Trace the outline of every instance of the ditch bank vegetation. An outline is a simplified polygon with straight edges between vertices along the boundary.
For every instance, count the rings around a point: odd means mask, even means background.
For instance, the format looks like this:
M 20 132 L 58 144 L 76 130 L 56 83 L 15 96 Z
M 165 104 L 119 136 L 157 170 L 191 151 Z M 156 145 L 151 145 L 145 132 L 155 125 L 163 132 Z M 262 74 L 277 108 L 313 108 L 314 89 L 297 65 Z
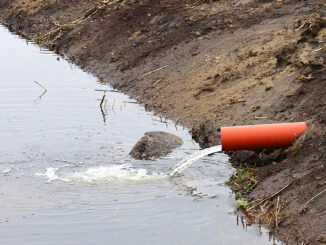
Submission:
M 241 205 L 247 208 L 249 222 L 258 222 L 266 227 L 279 239 L 288 244 L 319 244 L 326 243 L 326 117 L 326 1 L 270 0 L 222 0 L 218 1 L 178 0 L 153 1 L 145 0 L 102 1 L 94 0 L 0 0 L 0 20 L 11 29 L 66 57 L 86 71 L 93 73 L 102 83 L 107 83 L 137 99 L 147 109 L 192 129 L 193 136 L 203 147 L 218 143 L 219 126 L 250 124 L 307 121 L 309 129 L 290 148 L 256 152 L 246 151 L 231 153 L 231 160 L 238 170 L 231 178 L 230 182 Z

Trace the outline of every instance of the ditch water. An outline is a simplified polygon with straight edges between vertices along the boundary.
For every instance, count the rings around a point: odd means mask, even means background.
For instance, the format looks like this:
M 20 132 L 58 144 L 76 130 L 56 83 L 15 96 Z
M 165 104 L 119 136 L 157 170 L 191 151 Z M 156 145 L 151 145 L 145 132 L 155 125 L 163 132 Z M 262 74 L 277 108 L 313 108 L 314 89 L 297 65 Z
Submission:
M 180 176 L 173 177 L 167 175 L 168 171 L 179 162 L 200 149 L 192 140 L 187 130 L 152 115 L 125 95 L 112 90 L 106 85 L 98 83 L 96 79 L 49 51 L 41 49 L 37 46 L 11 33 L 4 27 L 0 25 L 0 205 L 0 244 L 7 244 L 268 244 L 272 244 L 267 234 L 256 226 L 243 227 L 241 223 L 237 225 L 237 218 L 242 213 L 237 213 L 234 198 L 230 190 L 224 183 L 233 171 L 225 154 L 221 153 L 203 157 L 183 171 Z M 153 160 L 134 160 L 128 154 L 134 144 L 148 131 L 165 131 L 178 135 L 184 140 L 184 144 L 168 156 Z M 103 111 L 99 108 L 104 89 L 109 89 Z M 47 89 L 46 93 L 40 85 Z

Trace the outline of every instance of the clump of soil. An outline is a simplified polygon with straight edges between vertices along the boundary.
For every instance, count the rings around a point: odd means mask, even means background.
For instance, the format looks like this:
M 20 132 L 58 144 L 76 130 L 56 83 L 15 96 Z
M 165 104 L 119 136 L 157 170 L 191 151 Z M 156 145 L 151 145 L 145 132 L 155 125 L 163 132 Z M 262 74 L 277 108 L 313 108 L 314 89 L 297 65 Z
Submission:
M 198 126 L 193 127 L 191 131 L 192 138 L 197 142 L 198 142 L 201 148 L 205 148 L 221 144 L 220 135 L 220 128 L 216 127 L 209 123 L 203 123 Z
M 232 157 L 242 169 L 246 164 L 255 167 L 251 173 L 254 180 L 245 192 L 238 188 L 239 198 L 242 192 L 251 204 L 251 212 L 280 239 L 291 244 L 305 243 L 318 244 L 326 241 L 326 195 L 323 191 L 326 186 L 325 157 L 326 89 L 326 27 L 326 2 L 318 0 L 305 1 L 301 0 L 231 0 L 209 1 L 185 0 L 122 0 L 103 1 L 91 0 L 5 0 L 0 2 L 0 20 L 12 29 L 65 56 L 85 70 L 94 74 L 102 82 L 107 82 L 143 103 L 145 108 L 190 128 L 194 138 L 204 147 L 219 143 L 218 126 L 299 121 L 309 121 L 309 129 L 292 148 L 273 151 L 249 152 L 237 153 Z M 246 179 L 237 183 L 248 183 Z

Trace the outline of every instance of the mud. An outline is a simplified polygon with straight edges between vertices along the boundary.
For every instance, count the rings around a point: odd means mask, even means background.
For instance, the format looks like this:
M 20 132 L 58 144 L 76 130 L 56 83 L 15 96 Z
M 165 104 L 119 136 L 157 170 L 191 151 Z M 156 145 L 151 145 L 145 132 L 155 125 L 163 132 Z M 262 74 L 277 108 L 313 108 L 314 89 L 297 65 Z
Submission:
M 257 220 L 270 229 L 276 237 L 289 244 L 315 244 L 326 243 L 326 195 L 322 192 L 326 187 L 325 155 L 326 91 L 326 27 L 326 3 L 320 0 L 304 1 L 287 0 L 211 1 L 179 0 L 169 1 L 136 1 L 54 0 L 50 1 L 38 0 L 2 0 L 0 4 L 0 20 L 12 29 L 65 56 L 85 70 L 94 74 L 102 83 L 107 83 L 137 99 L 149 110 L 192 129 L 193 135 L 204 147 L 217 142 L 218 134 L 210 135 L 221 126 L 232 125 L 302 121 L 308 121 L 310 129 L 290 148 L 267 152 L 235 152 L 233 157 L 238 165 L 250 164 L 256 166 L 254 173 L 259 183 L 247 197 L 254 205 L 256 200 L 272 197 L 251 210 Z
M 198 142 L 201 148 L 205 148 L 210 147 L 215 145 L 219 145 L 221 144 L 220 133 L 220 128 L 213 125 L 209 123 L 203 123 L 198 126 L 194 126 L 191 130 L 191 134 L 193 139 L 197 142 Z

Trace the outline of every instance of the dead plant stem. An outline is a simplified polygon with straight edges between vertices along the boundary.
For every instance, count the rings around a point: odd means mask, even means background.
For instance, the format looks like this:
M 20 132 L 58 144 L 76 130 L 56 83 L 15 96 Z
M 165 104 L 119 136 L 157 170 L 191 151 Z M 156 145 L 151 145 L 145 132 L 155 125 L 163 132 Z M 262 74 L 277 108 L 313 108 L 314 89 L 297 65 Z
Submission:
M 260 205 L 266 201 L 276 196 L 286 189 L 288 187 L 294 182 L 292 181 L 286 185 L 282 188 L 280 190 L 264 199 L 255 205 L 248 209 L 247 210 L 248 212 L 253 209 Z
M 325 192 L 326 192 L 326 189 L 324 189 L 324 190 L 318 193 L 306 202 L 304 206 L 301 208 L 300 212 L 304 211 L 311 202 L 316 198 Z

